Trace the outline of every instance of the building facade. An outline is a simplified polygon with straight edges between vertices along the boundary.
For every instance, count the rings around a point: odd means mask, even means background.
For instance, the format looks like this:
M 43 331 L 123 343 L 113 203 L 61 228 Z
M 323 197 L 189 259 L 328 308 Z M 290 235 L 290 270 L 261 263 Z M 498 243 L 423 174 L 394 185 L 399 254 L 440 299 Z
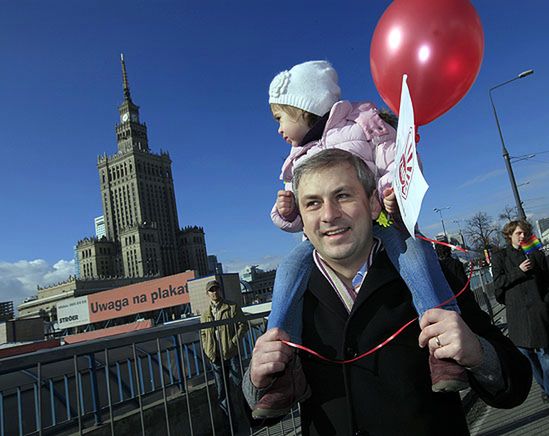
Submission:
M 198 277 L 202 277 L 211 274 L 215 274 L 216 272 L 210 273 L 209 268 L 204 231 L 202 227 L 194 226 L 188 226 L 181 230 L 180 237 L 180 243 L 183 259 L 183 266 L 184 270 L 192 270 L 196 271 Z
M 120 118 L 116 127 L 117 151 L 112 157 L 105 154 L 99 157 L 97 165 L 98 169 L 102 202 L 104 229 L 105 235 L 82 239 L 77 246 L 80 277 L 84 278 L 113 276 L 136 277 L 174 274 L 183 270 L 181 251 L 179 245 L 179 227 L 170 158 L 168 152 L 153 153 L 149 147 L 146 123 L 140 121 L 139 108 L 132 100 L 124 60 L 121 56 L 124 100 L 118 109 Z
M 98 157 L 97 165 L 101 195 L 103 215 L 94 219 L 95 235 L 81 239 L 74 248 L 75 254 L 75 275 L 63 282 L 37 289 L 37 295 L 27 299 L 17 307 L 21 318 L 39 316 L 50 319 L 56 319 L 55 307 L 58 302 L 68 298 L 90 294 L 159 277 L 170 276 L 190 269 L 195 270 L 195 277 L 208 275 L 208 266 L 204 230 L 197 226 L 180 229 L 178 219 L 170 157 L 167 152 L 153 153 L 148 144 L 147 125 L 140 120 L 139 107 L 132 101 L 124 59 L 121 55 L 123 91 L 123 101 L 118 108 L 120 121 L 116 124 L 117 151 L 112 157 L 105 154 Z
M 223 266 L 221 262 L 219 262 L 216 255 L 209 255 L 207 256 L 208 264 L 208 270 L 210 275 L 221 274 L 223 274 Z
M 46 287 L 37 286 L 37 294 L 24 300 L 17 308 L 19 318 L 26 318 L 38 316 L 43 316 L 48 319 L 53 321 L 57 318 L 55 308 L 57 303 L 68 298 L 86 295 L 104 291 L 113 288 L 142 282 L 147 280 L 147 278 L 130 277 L 124 278 L 95 278 L 81 279 L 75 276 L 70 276 L 65 280 Z
M 245 269 L 242 273 L 242 280 L 248 283 L 251 289 L 251 291 L 246 292 L 246 298 L 245 305 L 251 305 L 271 301 L 272 297 L 272 291 L 274 286 L 274 282 L 276 274 L 276 269 L 267 271 L 262 270 L 257 265 L 253 265 L 245 268 Z
M 4 302 L 0 302 L 0 321 L 6 321 L 14 318 L 14 310 L 13 301 L 6 301 Z
M 95 232 L 95 236 L 99 239 L 103 238 L 101 237 L 106 237 L 105 222 L 103 214 L 102 216 L 96 217 L 94 220 Z
M 544 218 L 536 221 L 536 226 L 540 241 L 545 245 L 549 244 L 549 218 Z

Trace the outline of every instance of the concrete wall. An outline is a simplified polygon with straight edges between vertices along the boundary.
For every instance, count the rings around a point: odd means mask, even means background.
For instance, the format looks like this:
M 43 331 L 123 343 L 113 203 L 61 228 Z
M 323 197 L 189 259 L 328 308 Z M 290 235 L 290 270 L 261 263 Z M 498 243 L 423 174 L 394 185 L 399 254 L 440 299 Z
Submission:
M 25 319 L 10 320 L 4 323 L 0 324 L 0 343 L 13 342 L 24 342 L 44 339 L 44 321 L 40 318 L 29 318 Z
M 8 342 L 7 333 L 7 322 L 1 322 L 0 325 L 0 344 L 3 344 Z

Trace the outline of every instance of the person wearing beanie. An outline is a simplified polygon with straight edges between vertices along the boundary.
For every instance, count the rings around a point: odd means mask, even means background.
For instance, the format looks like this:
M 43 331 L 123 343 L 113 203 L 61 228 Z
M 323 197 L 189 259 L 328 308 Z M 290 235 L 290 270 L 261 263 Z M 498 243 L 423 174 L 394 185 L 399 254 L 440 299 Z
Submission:
M 391 187 L 394 164 L 396 132 L 393 115 L 380 113 L 374 103 L 342 101 L 337 72 L 328 61 L 316 60 L 301 63 L 277 74 L 269 85 L 269 102 L 271 111 L 279 126 L 278 133 L 291 146 L 289 154 L 282 166 L 280 177 L 286 188 L 279 191 L 271 213 L 272 222 L 284 231 L 299 232 L 304 228 L 292 189 L 293 172 L 296 168 L 321 151 L 335 148 L 347 151 L 359 157 L 375 175 L 378 201 L 385 209 L 374 228 L 375 236 L 379 238 L 390 259 L 410 290 L 417 313 L 421 316 L 428 310 L 450 300 L 443 308 L 460 312 L 457 303 L 452 299 L 453 293 L 443 275 L 435 253 L 430 244 L 420 239 L 414 239 L 400 226 L 391 225 L 386 212 L 398 218 L 399 214 L 395 196 Z M 268 329 L 278 328 L 286 332 L 294 343 L 301 343 L 303 299 L 314 263 L 312 245 L 306 240 L 299 245 L 278 265 L 273 291 L 272 309 L 268 322 Z M 255 419 L 275 417 L 286 414 L 296 402 L 306 401 L 310 394 L 297 354 L 286 369 L 258 401 L 249 401 Z M 433 391 L 459 391 L 468 386 L 466 371 L 455 362 L 430 358 Z M 357 278 L 356 289 L 360 288 L 363 278 Z
M 313 114 L 318 116 L 322 116 L 329 112 L 335 103 L 340 100 L 341 91 L 338 82 L 338 75 L 334 68 L 326 61 L 309 61 L 296 65 L 289 70 L 280 72 L 272 81 L 269 88 L 269 104 L 273 104 L 291 106 Z

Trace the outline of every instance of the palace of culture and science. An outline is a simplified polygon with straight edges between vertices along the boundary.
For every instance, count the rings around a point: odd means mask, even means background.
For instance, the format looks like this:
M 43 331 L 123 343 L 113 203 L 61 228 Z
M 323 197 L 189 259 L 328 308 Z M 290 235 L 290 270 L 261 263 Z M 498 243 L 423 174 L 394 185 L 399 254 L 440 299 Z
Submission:
M 43 288 L 38 287 L 37 296 L 26 301 L 17 308 L 21 316 L 32 316 L 44 311 L 48 313 L 59 299 L 96 292 L 153 278 L 167 276 L 193 269 L 198 277 L 217 272 L 209 267 L 203 228 L 197 226 L 179 227 L 170 156 L 167 152 L 153 153 L 149 147 L 146 123 L 140 121 L 139 107 L 132 100 L 124 58 L 121 54 L 123 101 L 118 108 L 119 118 L 116 128 L 117 152 L 110 157 L 106 154 L 99 156 L 97 161 L 105 231 L 103 236 L 86 237 L 76 244 L 77 274 L 60 283 Z M 218 267 L 215 256 L 210 256 Z
M 121 57 L 122 67 L 124 100 L 119 107 L 120 121 L 116 127 L 118 151 L 112 156 L 103 155 L 98 158 L 98 168 L 106 236 L 100 239 L 90 238 L 79 241 L 77 248 L 80 277 L 117 276 L 171 275 L 183 270 L 182 237 L 179 227 L 170 158 L 167 152 L 153 153 L 149 148 L 146 124 L 140 121 L 139 108 L 132 100 L 128 83 L 125 62 Z M 205 250 L 201 257 L 205 268 L 207 263 Z

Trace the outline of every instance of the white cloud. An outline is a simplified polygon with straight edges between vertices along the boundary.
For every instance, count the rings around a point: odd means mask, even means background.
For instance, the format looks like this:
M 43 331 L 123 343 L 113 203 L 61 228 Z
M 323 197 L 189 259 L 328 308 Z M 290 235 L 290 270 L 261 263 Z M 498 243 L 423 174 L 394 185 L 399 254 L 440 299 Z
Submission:
M 36 294 L 37 290 L 37 284 L 43 287 L 66 280 L 68 276 L 74 274 L 74 260 L 60 260 L 51 266 L 47 261 L 40 259 L 34 260 L 22 260 L 15 262 L 8 262 L 0 261 L 0 294 L 3 301 L 8 301 L 13 300 L 15 306 L 19 304 L 26 298 Z
M 240 260 L 242 259 L 234 260 L 230 260 L 223 263 L 223 268 L 225 272 L 237 272 L 241 274 L 247 266 L 256 265 L 261 269 L 265 271 L 271 270 L 276 268 L 282 259 L 282 257 L 276 256 L 265 256 L 261 258 L 253 260 Z

